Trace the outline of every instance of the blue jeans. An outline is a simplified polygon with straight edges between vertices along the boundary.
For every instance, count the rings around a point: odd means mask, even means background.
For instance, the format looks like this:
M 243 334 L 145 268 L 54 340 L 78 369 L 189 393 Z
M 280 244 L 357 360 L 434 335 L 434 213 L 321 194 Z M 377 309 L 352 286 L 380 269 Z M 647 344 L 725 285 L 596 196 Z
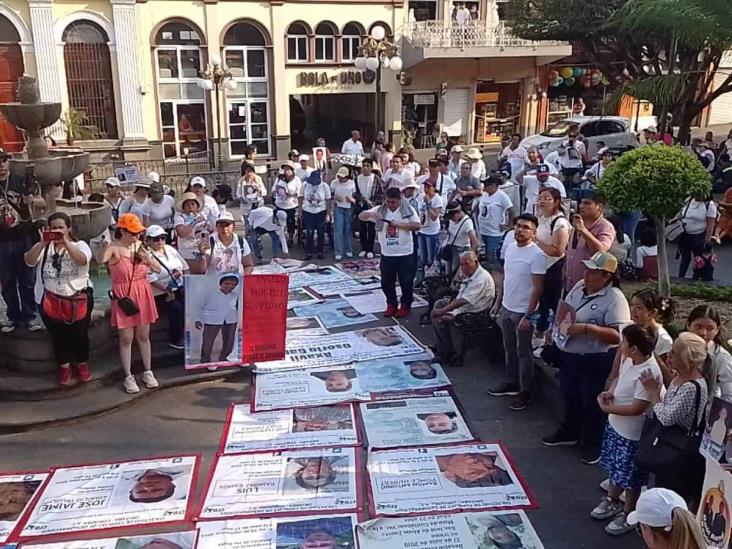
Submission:
M 351 236 L 352 213 L 352 209 L 337 206 L 333 208 L 334 210 L 334 225 L 333 229 L 334 249 L 335 256 L 342 256 L 348 253 L 352 253 Z
M 419 268 L 431 267 L 437 255 L 439 247 L 439 239 L 440 237 L 439 233 L 433 235 L 418 233 L 419 263 Z
M 7 307 L 7 317 L 9 321 L 18 324 L 24 324 L 33 320 L 36 315 L 36 305 L 34 295 L 34 270 L 26 266 L 23 257 L 25 252 L 33 246 L 33 240 L 31 234 L 26 234 L 16 239 L 0 239 L 0 285 L 2 289 L 2 295 Z
M 317 251 L 318 254 L 322 254 L 324 246 L 326 218 L 327 213 L 325 210 L 317 213 L 313 213 L 305 211 L 303 213 L 302 223 L 305 233 L 306 253 L 311 254 Z M 314 235 L 317 231 L 317 248 L 314 250 Z
M 481 234 L 481 238 L 485 247 L 485 254 L 487 261 L 489 267 L 496 267 L 500 266 L 499 257 L 503 240 L 503 236 L 490 236 Z
M 642 215 L 640 211 L 632 211 L 618 214 L 621 221 L 623 232 L 629 236 L 634 248 L 636 230 Z
M 261 237 L 266 234 L 271 238 L 272 246 L 272 253 L 273 257 L 282 254 L 282 246 L 279 235 L 274 231 L 267 231 L 259 227 L 247 232 L 247 239 L 254 254 L 258 259 L 262 260 L 262 254 Z

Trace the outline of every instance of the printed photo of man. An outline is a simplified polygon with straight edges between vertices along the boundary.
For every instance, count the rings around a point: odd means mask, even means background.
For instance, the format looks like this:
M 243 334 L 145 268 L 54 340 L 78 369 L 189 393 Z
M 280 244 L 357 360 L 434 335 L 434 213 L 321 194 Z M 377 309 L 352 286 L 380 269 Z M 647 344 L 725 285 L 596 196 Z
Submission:
M 276 534 L 276 549 L 354 549 L 355 545 L 352 521 L 350 517 L 328 517 L 290 522 L 281 522 L 277 525 Z
M 458 488 L 469 488 L 503 486 L 514 484 L 507 472 L 496 464 L 497 454 L 490 452 L 471 452 L 466 453 L 442 455 L 435 457 L 440 471 L 446 479 L 451 480 Z
M 351 369 L 344 370 L 336 370 L 324 372 L 311 372 L 310 375 L 324 382 L 325 388 L 327 392 L 344 392 L 352 390 L 352 380 L 357 377 L 355 370 Z
M 41 481 L 16 481 L 0 483 L 0 521 L 5 521 L 12 522 L 18 519 L 40 485 Z
M 241 292 L 239 288 L 239 275 L 228 274 L 220 277 L 218 283 L 218 289 L 202 301 L 202 306 L 195 324 L 196 330 L 203 330 L 200 359 L 200 363 L 204 364 L 211 363 L 211 356 L 216 340 L 221 333 L 222 339 L 220 351 L 218 355 L 218 362 L 227 362 L 236 342 L 237 329 L 240 316 L 239 306 Z
M 306 432 L 353 429 L 353 423 L 351 417 L 350 407 L 336 406 L 330 406 L 328 407 L 321 407 L 297 409 L 293 411 L 293 432 Z
M 398 346 L 403 343 L 401 336 L 395 332 L 394 328 L 388 327 L 380 327 L 378 328 L 372 328 L 360 331 L 360 334 L 364 339 L 373 345 L 384 347 Z
M 458 428 L 457 423 L 453 420 L 457 415 L 453 412 L 434 412 L 436 413 L 421 414 L 417 414 L 417 418 L 423 422 L 430 433 L 439 435 L 452 433 L 456 432 Z
M 426 380 L 429 379 L 434 379 L 437 377 L 437 373 L 434 367 L 432 367 L 430 363 L 426 361 L 414 361 L 412 362 L 405 362 L 405 364 L 409 366 L 410 374 L 413 378 Z

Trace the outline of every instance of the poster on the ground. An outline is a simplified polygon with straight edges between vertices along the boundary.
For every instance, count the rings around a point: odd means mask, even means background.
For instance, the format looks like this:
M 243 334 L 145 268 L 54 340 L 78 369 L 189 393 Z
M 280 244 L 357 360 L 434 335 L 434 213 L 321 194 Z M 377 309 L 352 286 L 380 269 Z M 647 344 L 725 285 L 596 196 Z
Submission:
M 431 353 L 421 353 L 400 357 L 385 359 L 361 361 L 354 364 L 362 389 L 366 392 L 377 394 L 396 392 L 404 394 L 421 392 L 427 389 L 443 388 L 452 385 L 450 380 L 439 363 L 434 360 Z
M 705 432 L 700 445 L 700 453 L 706 457 L 718 461 L 725 455 L 727 462 L 732 458 L 732 404 L 715 396 L 711 404 Z M 730 448 L 726 447 L 730 442 Z
M 251 363 L 258 361 L 283 359 L 286 346 L 285 340 L 287 308 L 288 280 L 286 275 L 245 275 L 244 279 L 243 300 L 243 327 L 242 362 Z
M 308 337 L 312 335 L 324 335 L 329 333 L 321 321 L 318 317 L 293 317 L 295 316 L 286 318 L 286 328 L 288 337 Z
M 242 301 L 244 280 L 242 275 L 229 273 L 222 275 L 186 275 L 185 288 L 185 369 L 191 369 L 217 366 L 239 366 L 242 362 Z
M 335 514 L 301 517 L 283 517 L 248 519 L 233 519 L 201 522 L 197 549 L 356 549 L 355 530 L 358 520 L 356 514 Z
M 308 450 L 226 455 L 217 457 L 213 473 L 205 490 L 205 498 L 198 518 L 207 519 L 260 516 L 264 514 L 305 514 L 323 512 L 357 512 L 359 503 L 358 455 L 353 448 L 317 448 Z
M 377 275 L 360 278 L 350 278 L 335 282 L 323 284 L 319 284 L 307 287 L 307 288 L 324 297 L 337 296 L 345 293 L 377 289 L 380 287 L 380 279 Z
M 362 403 L 360 408 L 369 448 L 384 448 L 410 446 L 422 446 L 466 442 L 475 440 L 454 400 L 448 395 Z
M 129 536 L 99 539 L 79 540 L 42 544 L 23 543 L 23 549 L 192 549 L 196 546 L 197 530 L 189 531 L 163 533 L 135 536 Z
M 373 289 L 341 294 L 343 298 L 354 309 L 362 314 L 375 313 L 386 311 L 387 305 L 385 294 L 380 289 L 376 290 Z M 418 295 L 414 295 L 411 307 L 416 308 L 424 307 L 428 305 L 427 301 Z M 401 289 L 397 286 L 396 291 L 398 297 L 401 298 Z
M 698 519 L 706 545 L 710 549 L 728 549 L 731 540 L 732 528 L 732 475 L 726 466 L 712 459 L 706 459 L 706 470 L 700 503 L 697 514 Z
M 321 302 L 322 298 L 318 295 L 308 290 L 306 287 L 289 290 L 287 298 L 287 309 L 290 310 L 299 307 L 317 304 Z
M 289 273 L 289 289 L 294 289 L 308 286 L 332 283 L 337 282 L 351 278 L 348 274 L 332 266 L 324 266 L 320 267 L 310 268 L 306 270 L 298 270 Z
M 475 443 L 462 446 L 418 448 L 369 452 L 368 466 L 371 495 L 370 502 L 372 514 L 377 516 L 423 514 L 442 512 L 492 510 L 504 508 L 527 508 L 534 504 L 518 475 L 513 469 L 504 449 L 498 444 Z
M 264 411 L 286 409 L 294 407 L 309 407 L 370 400 L 369 394 L 362 390 L 357 372 L 352 364 L 302 370 L 282 371 L 256 375 L 254 386 L 254 411 L 259 412 Z
M 326 406 L 267 412 L 252 414 L 250 403 L 230 404 L 219 453 L 227 454 L 260 451 L 268 451 L 326 447 L 356 446 L 360 443 L 353 406 L 349 405 Z
M 380 260 L 375 258 L 371 259 L 361 259 L 349 261 L 345 261 L 335 264 L 338 268 L 352 277 L 357 278 L 364 278 L 372 276 L 380 277 Z
M 286 352 L 284 360 L 257 363 L 256 368 L 257 373 L 264 373 L 305 368 L 345 364 L 355 361 L 371 360 L 416 354 L 425 352 L 425 347 L 400 325 L 376 327 L 327 335 L 302 338 L 288 338 Z
M 75 532 L 178 522 L 189 519 L 193 493 L 198 463 L 197 456 L 173 456 L 132 461 L 56 468 L 44 487 L 20 533 L 21 538 Z
M 321 303 L 294 307 L 293 311 L 296 316 L 317 316 L 328 329 L 367 323 L 378 321 L 377 317 L 371 314 L 363 314 L 356 310 L 347 302 L 339 297 L 325 298 Z
M 0 474 L 0 543 L 7 541 L 15 529 L 21 522 L 23 517 L 28 514 L 31 501 L 50 473 L 44 472 L 15 473 Z
M 364 522 L 357 526 L 357 536 L 360 549 L 443 549 L 448 546 L 453 549 L 544 549 L 542 543 L 524 511 L 489 511 L 443 515 L 384 518 L 380 518 Z

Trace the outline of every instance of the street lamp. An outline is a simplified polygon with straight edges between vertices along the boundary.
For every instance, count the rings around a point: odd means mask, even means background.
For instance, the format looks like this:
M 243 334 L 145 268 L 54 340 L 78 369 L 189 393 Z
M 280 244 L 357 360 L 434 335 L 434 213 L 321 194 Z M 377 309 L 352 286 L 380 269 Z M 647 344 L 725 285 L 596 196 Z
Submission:
M 382 121 L 380 113 L 381 85 L 381 68 L 387 68 L 395 72 L 401 71 L 403 63 L 398 54 L 398 46 L 387 39 L 384 27 L 377 25 L 372 28 L 370 36 L 366 37 L 359 49 L 359 55 L 354 61 L 355 67 L 360 70 L 368 70 L 376 73 L 375 128 L 377 134 Z
M 205 69 L 200 73 L 201 77 L 197 81 L 197 85 L 205 91 L 215 91 L 215 105 L 217 125 L 217 140 L 218 144 L 217 167 L 218 171 L 222 172 L 223 158 L 221 135 L 220 94 L 222 89 L 234 90 L 237 86 L 237 82 L 233 79 L 233 75 L 225 65 L 222 65 L 221 58 L 216 55 L 212 55 Z

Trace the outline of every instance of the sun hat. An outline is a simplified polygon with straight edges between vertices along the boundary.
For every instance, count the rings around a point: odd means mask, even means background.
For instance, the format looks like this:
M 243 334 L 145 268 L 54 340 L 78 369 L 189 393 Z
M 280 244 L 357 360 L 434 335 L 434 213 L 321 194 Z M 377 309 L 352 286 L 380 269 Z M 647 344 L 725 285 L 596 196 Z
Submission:
M 616 273 L 618 266 L 617 258 L 608 252 L 597 252 L 588 260 L 584 260 L 583 263 L 589 270 L 602 270 L 611 273 Z
M 225 210 L 219 214 L 216 220 L 217 225 L 220 222 L 234 223 L 235 221 L 233 214 L 230 212 Z
M 344 166 L 341 166 L 337 171 L 336 176 L 338 177 L 342 177 L 347 178 L 350 176 L 350 172 L 348 168 Z
M 166 235 L 166 231 L 158 225 L 150 225 L 146 230 L 146 236 L 150 238 L 155 238 L 161 236 Z
M 206 187 L 206 181 L 203 177 L 197 176 L 196 176 L 191 179 L 190 183 L 190 187 L 197 186 Z
M 119 217 L 116 224 L 118 228 L 123 229 L 129 232 L 134 234 L 138 234 L 144 232 L 145 228 L 141 221 L 135 214 L 131 213 L 125 213 Z
M 478 160 L 483 158 L 483 155 L 481 151 L 477 148 L 473 147 L 468 150 L 468 151 L 465 156 L 470 159 L 473 160 Z
M 679 494 L 664 488 L 653 488 L 641 494 L 637 502 L 635 510 L 629 513 L 626 520 L 629 525 L 634 526 L 639 523 L 655 528 L 664 528 L 667 532 L 671 530 L 674 509 L 679 508 L 689 510 L 685 501 Z
M 106 186 L 115 187 L 119 187 L 121 184 L 118 178 L 116 177 L 110 177 L 105 180 L 105 184 Z
M 191 200 L 196 202 L 200 210 L 203 206 L 201 201 L 195 193 L 191 192 L 187 192 L 182 195 L 178 206 L 180 210 L 182 210 L 184 203 Z

